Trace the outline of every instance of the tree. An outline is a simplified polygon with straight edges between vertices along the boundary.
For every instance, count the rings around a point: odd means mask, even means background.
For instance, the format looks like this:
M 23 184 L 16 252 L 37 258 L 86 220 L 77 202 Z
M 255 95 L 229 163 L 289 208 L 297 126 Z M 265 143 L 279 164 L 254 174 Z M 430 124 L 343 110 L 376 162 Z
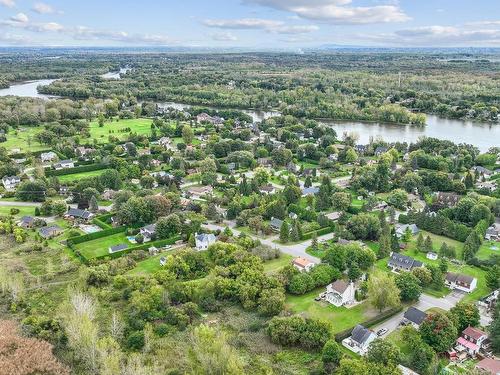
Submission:
M 400 363 L 401 354 L 399 348 L 392 342 L 387 340 L 383 340 L 379 338 L 370 343 L 366 356 L 366 357 L 369 362 L 377 363 L 386 366 L 396 366 Z
M 454 324 L 445 314 L 437 312 L 437 313 L 430 313 L 420 326 L 419 331 L 423 340 L 433 348 L 436 352 L 441 353 L 446 352 L 454 343 L 457 337 L 457 329 Z
M 494 313 L 493 318 L 493 320 L 489 328 L 491 344 L 494 353 L 499 354 L 500 354 L 500 303 L 497 302 Z
M 461 332 L 469 326 L 475 327 L 479 325 L 480 321 L 480 316 L 478 308 L 474 303 L 468 303 L 463 301 L 459 301 L 457 305 L 450 309 L 449 314 L 450 319 L 453 321 L 458 331 Z
M 429 237 L 431 236 L 427 236 L 424 243 L 424 252 L 432 252 L 433 250 L 433 243 L 431 238 Z
M 499 288 L 500 286 L 500 266 L 496 265 L 489 267 L 485 277 L 486 281 L 486 285 L 491 289 L 494 290 Z
M 418 279 L 421 286 L 424 287 L 428 286 L 432 281 L 432 275 L 430 270 L 424 267 L 419 267 L 415 268 L 411 271 L 413 275 L 415 275 L 417 279 Z
M 398 209 L 403 210 L 407 209 L 408 201 L 408 196 L 407 192 L 401 189 L 396 189 L 391 192 L 387 198 L 387 203 L 393 206 Z
M 321 357 L 323 363 L 325 368 L 329 372 L 333 371 L 340 363 L 340 361 L 343 355 L 340 347 L 338 343 L 334 340 L 328 340 L 325 344 L 322 350 Z
M 392 249 L 391 242 L 390 227 L 387 225 L 385 225 L 380 236 L 379 241 L 379 250 L 377 255 L 378 259 L 381 259 L 387 257 L 390 253 Z
M 407 227 L 404 232 L 401 238 L 402 241 L 407 244 L 408 243 L 411 241 L 412 236 L 412 232 L 410 228 L 408 227 Z M 417 249 L 418 247 L 418 241 L 417 243 Z
M 376 272 L 371 274 L 370 278 L 368 280 L 368 299 L 371 305 L 380 311 L 381 311 L 387 308 L 393 308 L 399 306 L 400 303 L 399 290 L 394 281 L 393 277 L 383 272 Z
M 95 196 L 92 196 L 89 202 L 89 210 L 92 212 L 97 212 L 99 208 L 98 209 L 98 204 L 97 200 Z
M 46 198 L 46 193 L 47 189 L 45 184 L 41 181 L 23 181 L 17 188 L 16 192 L 16 196 L 19 200 L 24 201 L 43 202 Z
M 395 282 L 400 291 L 400 296 L 401 300 L 405 302 L 412 301 L 417 301 L 419 298 L 422 291 L 422 287 L 421 287 L 419 279 L 412 273 L 408 272 L 403 272 L 395 276 Z
M 182 137 L 185 144 L 190 145 L 193 141 L 194 137 L 194 133 L 192 128 L 188 125 L 184 125 L 182 128 Z
M 283 243 L 288 243 L 290 231 L 288 223 L 285 221 L 284 221 L 281 226 L 280 231 L 280 241 Z
M 347 211 L 351 204 L 351 198 L 352 198 L 350 194 L 345 192 L 335 192 L 333 195 L 332 199 L 333 203 L 333 208 L 336 210 L 343 211 Z
M 285 294 L 282 288 L 276 288 L 272 289 L 267 289 L 263 290 L 260 296 L 258 303 L 258 310 L 260 314 L 267 316 L 272 316 L 280 314 L 283 310 L 285 305 Z
M 305 273 L 300 273 L 293 275 L 289 283 L 288 288 L 289 292 L 293 294 L 301 295 L 312 290 L 315 286 L 314 280 L 310 274 L 303 272 Z
M 465 177 L 464 182 L 466 189 L 472 189 L 474 186 L 474 179 L 471 173 L 469 172 L 468 172 Z
M 377 240 L 380 234 L 381 228 L 379 220 L 371 214 L 363 213 L 362 214 L 356 215 L 350 218 L 346 225 L 346 230 L 350 232 L 355 239 L 364 240 Z
M 424 250 L 424 238 L 422 232 L 420 232 L 417 238 L 416 249 L 423 252 Z
M 181 226 L 181 222 L 179 216 L 176 214 L 170 214 L 168 217 L 160 218 L 156 224 L 156 228 L 155 232 L 158 239 L 166 239 L 176 235 L 180 232 Z
M 263 228 L 263 224 L 264 224 L 262 216 L 258 215 L 259 216 L 254 216 L 248 219 L 248 224 L 252 231 L 256 231 L 255 232 L 257 235 Z
M 345 155 L 345 162 L 348 163 L 354 163 L 358 158 L 358 156 L 355 151 L 352 147 L 350 147 L 346 150 Z
M 205 185 L 213 185 L 216 183 L 217 179 L 217 168 L 214 159 L 210 158 L 207 158 L 200 162 L 199 169 L 200 174 L 202 183 Z
M 299 316 L 293 316 L 289 317 L 275 317 L 271 319 L 268 325 L 268 333 L 272 342 L 285 346 L 291 347 L 295 346 L 307 349 L 313 349 L 322 348 L 331 337 L 331 328 L 329 323 L 314 319 L 310 319 Z

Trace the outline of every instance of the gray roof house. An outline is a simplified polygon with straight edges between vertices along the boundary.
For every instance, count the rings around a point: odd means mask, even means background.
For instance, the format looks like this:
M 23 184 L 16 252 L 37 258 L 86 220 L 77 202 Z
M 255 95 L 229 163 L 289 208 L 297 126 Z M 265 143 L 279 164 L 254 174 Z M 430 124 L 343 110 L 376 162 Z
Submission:
M 375 333 L 361 325 L 357 325 L 353 330 L 350 337 L 342 341 L 344 345 L 345 343 L 349 349 L 358 353 L 362 355 L 365 354 L 371 342 L 373 342 L 377 337 Z
M 405 233 L 408 228 L 410 230 L 412 235 L 415 235 L 419 233 L 419 229 L 416 224 L 397 224 L 396 227 L 396 233 L 397 237 L 402 237 Z
M 128 245 L 124 244 L 118 244 L 120 245 L 116 245 L 109 247 L 109 252 L 110 254 L 122 251 L 128 248 Z
M 92 218 L 95 215 L 90 212 L 82 209 L 74 208 L 69 208 L 69 209 L 65 216 L 68 218 L 88 220 Z
M 270 223 L 270 228 L 274 231 L 280 231 L 282 224 L 283 226 L 283 221 L 279 219 L 272 217 Z
M 319 187 L 317 187 L 311 186 L 313 187 L 303 188 L 302 191 L 302 196 L 315 195 L 319 193 Z
M 48 239 L 56 236 L 62 232 L 62 230 L 59 226 L 55 225 L 51 225 L 53 226 L 46 226 L 39 229 L 39 233 L 43 238 Z
M 415 268 L 422 267 L 423 263 L 414 259 L 411 257 L 397 253 L 391 252 L 389 261 L 388 262 L 388 267 L 392 269 L 392 271 L 396 272 L 403 271 L 410 271 Z
M 216 238 L 214 234 L 211 233 L 209 234 L 202 233 L 200 234 L 195 233 L 195 245 L 197 250 L 206 250 L 212 244 L 216 242 Z
M 156 232 L 156 224 L 152 224 L 145 226 L 140 229 L 140 234 L 142 234 L 145 242 L 150 241 L 154 236 Z
M 33 226 L 35 219 L 34 217 L 30 216 L 24 216 L 19 220 L 18 225 L 19 226 L 25 228 L 30 228 Z
M 404 316 L 403 322 L 411 324 L 415 327 L 419 327 L 422 322 L 426 319 L 427 315 L 426 313 L 414 307 L 409 307 L 407 311 L 405 312 L 403 318 Z

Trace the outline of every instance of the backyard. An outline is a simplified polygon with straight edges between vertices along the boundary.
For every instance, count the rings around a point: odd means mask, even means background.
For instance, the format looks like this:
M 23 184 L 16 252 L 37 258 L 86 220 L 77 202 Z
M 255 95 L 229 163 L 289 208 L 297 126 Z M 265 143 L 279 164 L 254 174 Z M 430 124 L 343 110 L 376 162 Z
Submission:
M 91 171 L 62 175 L 57 177 L 61 183 L 66 183 L 90 177 L 95 177 L 100 175 L 108 169 L 102 169 L 100 170 Z
M 128 240 L 125 232 L 121 232 L 116 234 L 81 243 L 75 245 L 75 250 L 78 250 L 85 258 L 90 259 L 108 254 L 109 252 L 109 247 L 116 245 L 122 244 L 126 244 L 130 247 L 133 246 Z

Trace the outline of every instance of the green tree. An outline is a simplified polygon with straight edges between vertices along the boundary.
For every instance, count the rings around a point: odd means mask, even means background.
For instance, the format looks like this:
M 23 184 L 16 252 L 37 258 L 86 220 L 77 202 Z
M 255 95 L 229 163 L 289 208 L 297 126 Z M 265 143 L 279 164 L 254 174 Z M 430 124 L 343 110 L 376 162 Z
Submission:
M 258 310 L 260 314 L 267 316 L 272 316 L 280 314 L 283 310 L 285 305 L 285 294 L 282 288 L 276 288 L 272 289 L 267 289 L 263 290 L 260 296 L 258 303 Z
M 454 324 L 445 314 L 437 312 L 429 314 L 427 318 L 422 323 L 420 326 L 419 331 L 423 340 L 433 348 L 437 353 L 444 353 L 453 345 L 458 335 L 457 329 Z
M 422 288 L 420 284 L 420 280 L 412 273 L 408 272 L 403 272 L 395 276 L 395 282 L 400 291 L 400 296 L 401 300 L 405 302 L 412 301 L 417 301 L 419 298 L 422 291 Z
M 399 306 L 400 304 L 399 290 L 392 276 L 382 272 L 376 272 L 371 274 L 370 278 L 368 280 L 368 299 L 371 305 L 375 307 L 377 310 L 381 311 L 387 308 L 393 308 Z
M 420 232 L 417 238 L 416 249 L 419 251 L 425 251 L 424 244 L 424 238 L 422 232 Z
M 181 226 L 181 222 L 179 216 L 176 214 L 170 214 L 169 216 L 159 219 L 156 224 L 156 235 L 158 239 L 166 239 L 176 235 L 180 232 Z
M 322 350 L 321 357 L 323 363 L 325 368 L 328 372 L 332 372 L 340 363 L 341 358 L 343 357 L 342 351 L 338 343 L 334 340 L 328 340 L 325 344 Z
M 280 231 L 280 241 L 283 243 L 287 243 L 289 239 L 290 231 L 290 229 L 288 223 L 285 221 L 284 221 L 281 226 Z
M 185 144 L 190 145 L 193 141 L 194 137 L 194 133 L 192 129 L 189 125 L 184 125 L 182 128 L 182 137 Z
M 366 357 L 369 362 L 377 363 L 386 366 L 396 366 L 400 363 L 401 355 L 399 348 L 395 344 L 387 340 L 377 339 L 370 343 L 366 356 Z
M 500 286 L 500 266 L 496 265 L 492 265 L 488 270 L 485 277 L 486 281 L 486 285 L 491 289 L 494 290 L 499 288 Z
M 432 240 L 430 236 L 427 236 L 424 243 L 424 252 L 432 252 L 433 250 L 433 244 Z
M 461 332 L 469 326 L 475 327 L 479 325 L 480 321 L 480 316 L 478 308 L 474 303 L 470 303 L 461 301 L 457 303 L 457 305 L 450 309 L 449 314 L 450 319 L 453 321 L 458 331 Z

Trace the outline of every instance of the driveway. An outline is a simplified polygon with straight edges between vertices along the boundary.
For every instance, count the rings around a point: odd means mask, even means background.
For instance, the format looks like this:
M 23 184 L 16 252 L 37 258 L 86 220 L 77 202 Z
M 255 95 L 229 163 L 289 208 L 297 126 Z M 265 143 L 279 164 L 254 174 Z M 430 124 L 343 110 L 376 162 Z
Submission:
M 413 306 L 418 309 L 425 312 L 427 310 L 436 307 L 446 311 L 448 311 L 453 307 L 464 297 L 463 293 L 453 291 L 443 298 L 439 298 L 435 297 L 425 294 L 421 294 L 419 301 L 415 304 Z M 372 328 L 375 332 L 383 328 L 387 329 L 388 331 L 384 336 L 397 329 L 407 309 L 405 308 L 403 311 L 395 315 L 389 319 L 382 323 Z
M 321 260 L 318 258 L 310 255 L 306 253 L 306 249 L 312 244 L 312 240 L 307 240 L 298 244 L 286 245 L 273 242 L 277 240 L 280 237 L 277 235 L 266 238 L 262 238 L 257 235 L 250 234 L 250 238 L 251 237 L 260 241 L 261 243 L 271 247 L 279 249 L 282 253 L 288 254 L 294 257 L 302 257 L 311 261 L 315 263 L 321 263 Z M 224 224 L 212 224 L 212 223 L 204 225 L 205 228 L 211 230 L 224 230 L 226 226 L 229 226 L 235 235 L 238 236 L 241 232 L 234 228 L 236 225 L 234 221 L 225 221 Z M 334 233 L 331 233 L 318 237 L 318 241 L 324 241 L 333 238 Z

